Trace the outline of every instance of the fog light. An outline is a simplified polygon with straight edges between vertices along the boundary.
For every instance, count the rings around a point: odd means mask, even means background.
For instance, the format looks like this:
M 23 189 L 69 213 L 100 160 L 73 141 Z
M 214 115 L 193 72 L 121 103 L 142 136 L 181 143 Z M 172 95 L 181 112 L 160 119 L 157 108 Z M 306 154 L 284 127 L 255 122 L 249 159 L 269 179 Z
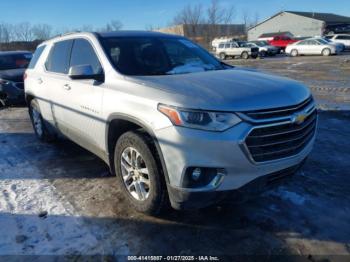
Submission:
M 202 173 L 200 168 L 195 168 L 192 173 L 192 177 L 191 175 L 192 180 L 197 181 L 199 180 Z
M 209 185 L 215 187 L 219 185 L 226 174 L 226 170 L 221 168 L 215 168 L 195 167 L 189 167 L 186 171 L 182 182 L 182 186 L 185 188 L 198 188 L 205 187 Z

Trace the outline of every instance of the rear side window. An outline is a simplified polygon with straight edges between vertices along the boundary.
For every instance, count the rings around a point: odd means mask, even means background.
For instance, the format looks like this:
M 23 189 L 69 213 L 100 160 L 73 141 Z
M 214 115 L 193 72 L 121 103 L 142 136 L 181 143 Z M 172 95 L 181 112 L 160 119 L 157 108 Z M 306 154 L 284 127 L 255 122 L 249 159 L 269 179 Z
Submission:
M 350 36 L 340 35 L 342 36 L 338 36 L 337 39 L 342 40 L 350 40 Z
M 219 44 L 219 48 L 224 48 L 225 45 L 223 44 Z
M 66 41 L 62 41 L 55 43 L 51 50 L 48 58 L 45 64 L 47 70 L 53 72 L 65 74 L 67 74 L 69 69 L 69 62 L 70 54 L 73 42 L 73 40 L 64 40 Z
M 102 72 L 102 67 L 96 54 L 93 48 L 89 42 L 87 40 L 83 39 L 76 39 L 74 42 L 71 55 L 71 59 L 70 66 L 85 65 L 90 65 L 93 69 L 94 74 L 98 74 Z
M 36 65 L 40 57 L 45 49 L 46 46 L 44 45 L 39 47 L 38 47 L 34 53 L 30 62 L 28 66 L 28 69 L 33 69 Z

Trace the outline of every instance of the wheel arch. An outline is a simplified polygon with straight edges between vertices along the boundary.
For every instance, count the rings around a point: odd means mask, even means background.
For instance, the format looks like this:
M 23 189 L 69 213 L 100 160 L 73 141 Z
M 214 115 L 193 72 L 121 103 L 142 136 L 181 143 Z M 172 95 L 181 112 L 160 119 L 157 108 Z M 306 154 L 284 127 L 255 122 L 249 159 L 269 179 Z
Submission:
M 169 179 L 165 162 L 159 143 L 151 127 L 143 121 L 136 118 L 130 115 L 117 113 L 118 114 L 112 114 L 108 117 L 105 136 L 106 150 L 108 154 L 109 166 L 112 173 L 114 174 L 114 162 L 113 160 L 115 145 L 120 136 L 126 132 L 141 129 L 143 129 L 151 138 L 159 157 L 160 162 L 165 178 L 167 184 L 169 183 Z

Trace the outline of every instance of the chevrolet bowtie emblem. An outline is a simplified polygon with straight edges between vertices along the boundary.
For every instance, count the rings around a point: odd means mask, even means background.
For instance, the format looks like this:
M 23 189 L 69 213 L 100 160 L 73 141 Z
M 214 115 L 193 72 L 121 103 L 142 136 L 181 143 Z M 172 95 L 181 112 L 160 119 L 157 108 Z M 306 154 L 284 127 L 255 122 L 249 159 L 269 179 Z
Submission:
M 303 113 L 298 113 L 300 114 L 295 114 L 292 120 L 294 124 L 295 123 L 299 125 L 303 123 L 307 117 L 307 114 Z

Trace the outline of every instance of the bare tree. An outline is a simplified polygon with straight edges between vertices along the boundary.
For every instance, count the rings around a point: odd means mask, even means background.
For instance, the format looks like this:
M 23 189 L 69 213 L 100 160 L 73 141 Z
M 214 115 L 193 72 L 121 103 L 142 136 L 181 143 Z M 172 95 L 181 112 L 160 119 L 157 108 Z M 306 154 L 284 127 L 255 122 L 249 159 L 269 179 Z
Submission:
M 116 31 L 120 30 L 123 26 L 123 24 L 118 20 L 112 20 L 109 24 L 109 25 L 112 30 L 112 31 Z
M 242 17 L 243 23 L 245 27 L 245 31 L 247 32 L 250 25 L 250 12 L 247 10 L 243 10 L 242 13 Z
M 9 43 L 11 39 L 12 26 L 9 24 L 5 23 L 1 23 L 0 26 L 0 43 Z
M 255 26 L 259 23 L 260 17 L 259 13 L 257 10 L 254 15 L 254 18 L 251 24 L 251 27 Z
M 33 35 L 36 40 L 45 40 L 50 38 L 52 33 L 52 28 L 50 25 L 46 24 L 37 24 L 32 27 L 32 29 Z
M 116 20 L 113 20 L 111 21 L 104 26 L 104 27 L 97 29 L 97 31 L 101 32 L 116 31 L 120 30 L 123 26 L 123 25 L 120 21 Z
M 28 42 L 33 40 L 33 32 L 31 24 L 28 22 L 24 22 L 14 25 L 13 31 L 14 33 L 14 37 L 15 37 L 17 41 L 23 41 Z
M 199 25 L 197 24 L 203 23 L 204 19 L 202 13 L 202 9 L 203 11 L 202 5 L 198 4 L 199 5 L 188 5 L 178 12 L 174 18 L 172 24 L 175 25 L 183 24 L 188 25 Z
M 231 23 L 235 14 L 235 8 L 232 4 L 230 7 L 222 7 L 220 3 L 220 0 L 212 0 L 210 5 L 207 10 L 207 23 L 212 25 L 217 24 L 227 24 Z

